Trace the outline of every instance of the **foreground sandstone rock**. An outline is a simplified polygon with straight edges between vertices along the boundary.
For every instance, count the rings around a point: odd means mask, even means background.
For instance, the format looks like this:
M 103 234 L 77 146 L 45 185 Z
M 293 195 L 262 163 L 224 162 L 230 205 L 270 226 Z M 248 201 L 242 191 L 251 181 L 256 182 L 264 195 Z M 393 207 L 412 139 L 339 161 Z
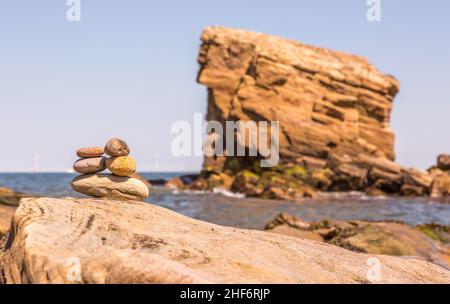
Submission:
M 327 244 L 259 231 L 235 229 L 194 220 L 156 206 L 138 202 L 94 199 L 59 199 L 42 198 L 23 200 L 14 217 L 11 231 L 5 244 L 5 250 L 0 259 L 2 278 L 6 283 L 70 283 L 77 281 L 84 283 L 367 283 L 367 260 L 374 255 L 359 254 Z M 425 261 L 409 258 L 377 256 L 381 263 L 381 283 L 450 283 L 450 271 Z
M 208 105 L 207 120 L 214 120 L 223 124 L 227 121 L 280 121 L 280 154 L 281 164 L 275 171 L 278 182 L 274 188 L 270 182 L 262 188 L 260 181 L 253 182 L 257 187 L 246 188 L 246 195 L 290 199 L 301 197 L 310 192 L 308 186 L 323 191 L 365 191 L 372 194 L 430 195 L 433 179 L 428 173 L 399 166 L 394 161 L 394 135 L 389 126 L 393 101 L 399 90 L 399 83 L 394 77 L 380 72 L 364 58 L 326 49 L 310 46 L 290 40 L 263 34 L 220 27 L 209 27 L 203 32 L 199 58 L 200 67 L 198 82 L 208 87 Z M 218 175 L 224 173 L 233 177 L 246 170 L 261 176 L 260 157 L 205 157 L 202 176 L 196 187 L 211 188 L 217 184 Z M 302 166 L 306 174 L 295 184 L 290 182 L 286 172 L 294 166 Z M 245 148 L 250 149 L 253 141 L 245 141 Z M 218 140 L 227 140 L 226 135 Z

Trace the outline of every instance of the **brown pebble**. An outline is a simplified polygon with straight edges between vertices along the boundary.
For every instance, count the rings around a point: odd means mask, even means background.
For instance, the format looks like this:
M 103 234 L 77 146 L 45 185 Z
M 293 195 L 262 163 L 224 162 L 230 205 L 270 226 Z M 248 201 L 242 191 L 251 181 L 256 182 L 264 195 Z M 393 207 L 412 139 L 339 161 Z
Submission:
M 78 157 L 83 158 L 93 158 L 102 156 L 104 153 L 104 149 L 101 147 L 85 147 L 87 148 L 82 148 L 78 149 L 76 153 Z
M 126 142 L 118 138 L 113 138 L 108 141 L 104 149 L 105 153 L 111 156 L 116 157 L 123 156 L 127 156 L 130 152 L 130 150 Z
M 74 163 L 73 168 L 76 172 L 83 174 L 91 174 L 100 172 L 105 170 L 106 168 L 106 157 L 98 157 L 94 158 L 84 158 L 79 160 Z

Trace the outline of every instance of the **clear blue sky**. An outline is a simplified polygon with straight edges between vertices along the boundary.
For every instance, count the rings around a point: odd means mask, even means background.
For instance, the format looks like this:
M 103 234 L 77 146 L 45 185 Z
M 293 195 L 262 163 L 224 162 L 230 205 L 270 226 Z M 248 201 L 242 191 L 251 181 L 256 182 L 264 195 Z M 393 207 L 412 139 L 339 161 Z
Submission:
M 72 166 L 77 146 L 102 145 L 109 137 L 118 136 L 128 140 L 141 171 L 199 170 L 202 158 L 173 158 L 170 152 L 171 135 L 170 126 L 176 120 L 193 120 L 193 112 L 206 112 L 206 88 L 195 83 L 198 66 L 196 60 L 201 30 L 208 25 L 219 25 L 249 29 L 295 39 L 303 42 L 366 56 L 381 70 L 394 75 L 401 81 L 401 91 L 395 102 L 392 127 L 397 136 L 396 149 L 398 163 L 425 168 L 434 163 L 438 153 L 450 152 L 450 1 L 382 0 L 382 23 L 369 23 L 366 19 L 366 0 L 333 1 L 329 0 L 255 1 L 180 1 L 81 0 L 81 23 L 66 21 L 66 0 L 1 0 L 0 5 L 0 171 L 32 171 L 35 155 L 40 155 L 40 171 L 62 171 Z M 154 162 L 158 158 L 159 168 Z

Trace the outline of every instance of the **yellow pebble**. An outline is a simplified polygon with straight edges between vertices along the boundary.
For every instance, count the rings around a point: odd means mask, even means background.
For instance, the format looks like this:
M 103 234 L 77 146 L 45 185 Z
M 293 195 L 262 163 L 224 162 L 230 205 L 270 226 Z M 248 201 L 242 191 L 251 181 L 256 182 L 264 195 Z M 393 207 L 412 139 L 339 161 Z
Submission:
M 106 165 L 109 170 L 115 175 L 120 176 L 129 176 L 134 173 L 136 172 L 136 163 L 135 159 L 129 156 L 121 156 L 119 157 L 111 157 L 106 160 Z

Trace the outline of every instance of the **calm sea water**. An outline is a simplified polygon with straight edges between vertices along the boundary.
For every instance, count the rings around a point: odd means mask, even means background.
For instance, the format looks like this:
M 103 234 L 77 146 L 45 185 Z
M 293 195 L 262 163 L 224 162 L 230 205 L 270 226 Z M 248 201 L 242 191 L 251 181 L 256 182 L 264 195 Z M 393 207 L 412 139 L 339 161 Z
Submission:
M 320 198 L 307 200 L 300 202 L 286 202 L 249 198 L 242 198 L 234 197 L 228 193 L 215 193 L 172 191 L 159 187 L 153 187 L 148 202 L 164 207 L 194 218 L 223 225 L 247 228 L 262 229 L 268 221 L 281 212 L 286 212 L 300 217 L 305 220 L 311 221 L 326 219 L 351 220 L 400 220 L 413 225 L 434 222 L 450 226 L 450 201 L 436 200 L 425 198 L 374 198 L 359 194 L 330 194 Z M 58 197 L 70 196 L 75 197 L 84 197 L 71 190 L 70 184 L 75 175 L 62 173 L 34 174 L 12 174 L 0 174 L 0 186 L 11 188 L 17 191 L 25 192 L 43 196 Z M 146 179 L 168 179 L 185 173 L 141 173 Z

